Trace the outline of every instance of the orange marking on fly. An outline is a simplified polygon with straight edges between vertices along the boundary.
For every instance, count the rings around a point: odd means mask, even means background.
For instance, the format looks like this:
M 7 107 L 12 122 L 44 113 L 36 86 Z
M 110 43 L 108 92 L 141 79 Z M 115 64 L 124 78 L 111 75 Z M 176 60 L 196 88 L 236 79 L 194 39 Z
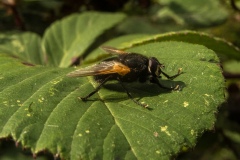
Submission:
M 123 76 L 130 72 L 131 71 L 130 68 L 120 63 L 117 63 L 113 66 L 113 70 L 120 75 Z
M 130 68 L 125 65 L 122 65 L 124 64 L 118 62 L 114 62 L 113 66 L 111 66 L 111 69 L 105 70 L 100 70 L 98 74 L 109 74 L 116 73 L 122 76 L 123 76 L 130 72 L 131 71 Z

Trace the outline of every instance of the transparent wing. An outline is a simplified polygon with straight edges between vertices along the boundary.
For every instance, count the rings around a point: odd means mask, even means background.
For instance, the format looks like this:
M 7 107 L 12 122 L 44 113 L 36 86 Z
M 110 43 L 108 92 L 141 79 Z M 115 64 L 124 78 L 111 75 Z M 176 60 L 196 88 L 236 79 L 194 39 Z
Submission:
M 123 64 L 115 61 L 103 61 L 103 62 L 84 68 L 79 69 L 75 71 L 71 72 L 68 74 L 66 75 L 69 77 L 74 77 L 87 76 L 91 76 L 105 74 L 111 74 L 116 73 L 123 76 L 124 75 L 130 72 L 130 68 Z
M 116 55 L 123 54 L 127 54 L 129 53 L 122 50 L 119 50 L 113 47 L 107 46 L 101 46 L 100 48 L 106 52 L 112 54 Z

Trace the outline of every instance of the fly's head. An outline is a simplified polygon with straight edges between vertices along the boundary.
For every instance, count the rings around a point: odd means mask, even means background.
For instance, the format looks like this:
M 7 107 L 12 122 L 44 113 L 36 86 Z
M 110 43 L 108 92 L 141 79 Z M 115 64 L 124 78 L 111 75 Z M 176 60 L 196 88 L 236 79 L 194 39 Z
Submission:
M 151 57 L 150 59 L 149 57 L 148 69 L 149 73 L 154 77 L 161 77 L 160 74 L 162 73 L 161 68 L 162 70 L 165 66 L 158 61 L 157 58 L 153 57 Z

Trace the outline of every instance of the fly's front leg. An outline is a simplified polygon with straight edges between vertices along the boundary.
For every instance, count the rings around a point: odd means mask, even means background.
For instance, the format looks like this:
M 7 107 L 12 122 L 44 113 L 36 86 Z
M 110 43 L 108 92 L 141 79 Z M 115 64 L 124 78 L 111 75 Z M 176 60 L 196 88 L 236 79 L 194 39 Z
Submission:
M 172 76 L 170 76 L 164 72 L 162 70 L 161 72 L 164 76 L 171 80 L 175 79 L 177 77 L 183 73 L 182 70 L 182 68 L 179 68 L 178 71 L 178 73 Z

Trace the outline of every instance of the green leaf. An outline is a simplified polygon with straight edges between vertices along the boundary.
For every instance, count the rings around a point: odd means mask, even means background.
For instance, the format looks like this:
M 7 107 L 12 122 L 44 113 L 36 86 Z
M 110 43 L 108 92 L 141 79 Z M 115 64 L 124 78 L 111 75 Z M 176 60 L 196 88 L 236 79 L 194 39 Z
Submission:
M 84 54 L 86 50 L 90 47 L 93 42 L 95 42 L 96 38 L 102 34 L 105 30 L 109 29 L 121 21 L 126 16 L 119 13 L 109 13 L 91 12 L 87 12 L 82 14 L 74 14 L 60 21 L 56 22 L 49 27 L 45 33 L 43 39 L 43 45 L 47 54 L 48 58 L 48 64 L 61 67 L 65 67 L 69 66 L 79 57 Z
M 188 31 L 182 31 L 178 32 L 171 32 L 163 34 L 151 35 L 145 35 L 141 34 L 135 35 L 129 35 L 116 38 L 105 43 L 103 45 L 119 46 L 121 50 L 122 49 L 127 49 L 132 47 L 135 46 L 146 44 L 154 42 L 175 41 L 186 42 L 194 44 L 199 44 L 203 45 L 217 53 L 221 60 L 229 59 L 233 59 L 240 60 L 240 49 L 236 47 L 232 44 L 223 39 L 216 37 L 214 37 L 208 34 L 202 32 Z M 98 57 L 99 53 L 99 52 L 94 51 L 85 59 L 88 61 L 93 61 L 94 57 Z M 124 42 L 125 37 L 128 41 Z
M 224 82 L 219 65 L 219 60 L 214 52 L 203 46 L 180 42 L 147 42 L 129 49 L 128 51 L 140 53 L 149 57 L 154 56 L 167 67 L 163 70 L 170 75 L 175 74 L 180 67 L 185 72 L 173 81 L 162 79 L 161 84 L 168 86 L 180 85 L 181 91 L 175 91 L 169 92 L 149 83 L 143 84 L 136 83 L 126 84 L 126 86 L 133 97 L 148 104 L 153 110 L 148 110 L 137 105 L 131 100 L 127 96 L 120 86 L 114 81 L 109 83 L 86 102 L 81 101 L 77 97 L 86 95 L 93 90 L 98 84 L 90 77 L 70 78 L 65 76 L 71 69 L 23 65 L 22 63 L 8 56 L 0 54 L 0 138 L 4 138 L 10 136 L 25 147 L 31 148 L 32 152 L 37 153 L 46 149 L 59 156 L 66 159 L 168 159 L 177 154 L 184 148 L 193 147 L 195 146 L 197 138 L 206 130 L 212 129 L 215 121 L 215 114 L 218 108 L 224 101 Z
M 0 53 L 10 54 L 11 55 L 17 57 L 26 62 L 36 64 L 44 64 L 44 57 L 43 52 L 41 46 L 41 37 L 35 33 L 25 32 L 26 33 L 4 34 L 0 34 Z

